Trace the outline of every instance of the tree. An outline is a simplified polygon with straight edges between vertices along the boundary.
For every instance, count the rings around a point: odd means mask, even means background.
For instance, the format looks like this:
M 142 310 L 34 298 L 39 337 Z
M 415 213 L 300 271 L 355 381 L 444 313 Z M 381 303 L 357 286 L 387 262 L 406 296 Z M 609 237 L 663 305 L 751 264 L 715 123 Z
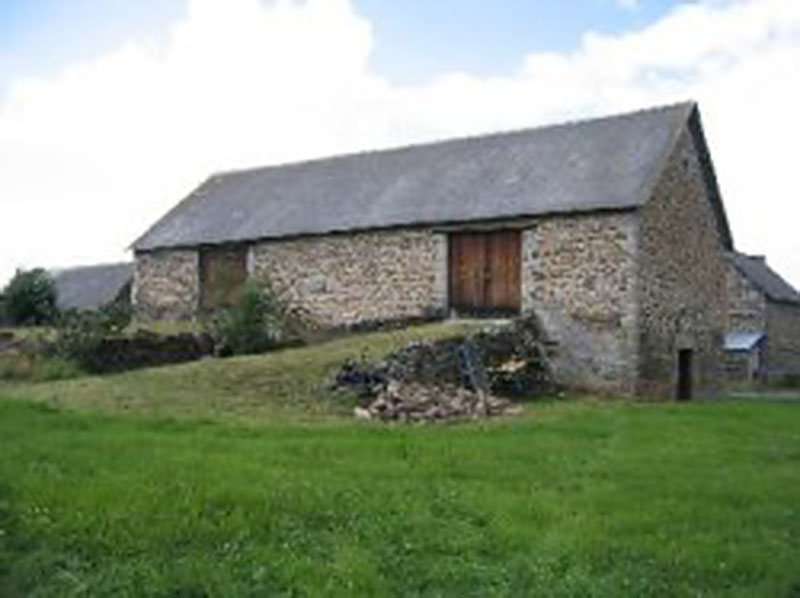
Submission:
M 4 294 L 0 291 L 0 326 L 8 325 L 8 321 L 6 309 L 6 299 Z
M 3 291 L 5 298 L 5 316 L 12 325 L 39 325 L 51 322 L 56 314 L 56 292 L 54 280 L 47 271 L 41 268 L 26 270 L 19 269 Z

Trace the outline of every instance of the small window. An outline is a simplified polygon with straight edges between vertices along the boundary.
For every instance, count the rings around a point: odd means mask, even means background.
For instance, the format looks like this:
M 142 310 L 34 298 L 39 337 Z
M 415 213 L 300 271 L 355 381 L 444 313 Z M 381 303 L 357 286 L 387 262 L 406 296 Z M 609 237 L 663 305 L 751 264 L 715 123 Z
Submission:
M 236 245 L 234 246 L 222 246 L 202 248 L 200 252 L 200 305 L 202 309 L 213 309 L 232 306 L 240 297 L 247 279 L 247 259 L 248 249 L 246 245 Z

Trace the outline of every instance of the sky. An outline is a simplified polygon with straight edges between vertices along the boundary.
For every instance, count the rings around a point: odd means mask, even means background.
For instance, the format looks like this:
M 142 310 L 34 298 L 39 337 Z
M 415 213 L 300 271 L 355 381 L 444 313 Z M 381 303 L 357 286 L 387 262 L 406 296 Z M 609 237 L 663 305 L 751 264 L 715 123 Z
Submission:
M 697 99 L 737 249 L 762 255 L 795 286 L 800 286 L 800 199 L 793 170 L 797 167 L 796 141 L 800 133 L 800 0 L 140 0 L 0 0 L 0 285 L 19 267 L 59 267 L 130 259 L 128 245 L 212 172 L 531 126 Z

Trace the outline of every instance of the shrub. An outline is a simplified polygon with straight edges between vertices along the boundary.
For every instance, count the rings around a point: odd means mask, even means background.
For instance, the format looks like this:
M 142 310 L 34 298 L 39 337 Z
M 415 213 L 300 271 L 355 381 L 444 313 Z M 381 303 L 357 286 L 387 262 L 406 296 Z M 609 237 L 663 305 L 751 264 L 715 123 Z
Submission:
M 783 376 L 779 377 L 773 386 L 779 389 L 794 390 L 800 389 L 800 374 L 784 374 Z
M 57 331 L 55 340 L 53 344 L 53 352 L 61 358 L 74 361 L 84 367 L 88 367 L 93 361 L 93 357 L 105 336 L 115 333 L 120 333 L 129 324 L 131 317 L 130 309 L 124 306 L 108 306 L 97 310 L 67 310 L 60 315 L 56 323 Z
M 107 333 L 120 333 L 124 331 L 132 321 L 132 309 L 129 305 L 113 303 L 100 308 L 99 313 L 101 322 L 101 326 L 105 328 Z
M 253 281 L 248 283 L 236 304 L 215 314 L 210 321 L 210 332 L 215 341 L 216 351 L 218 355 L 234 355 L 260 353 L 278 347 L 299 342 L 299 321 L 290 312 L 285 304 L 279 299 L 268 281 Z
M 6 298 L 4 294 L 0 291 L 0 326 L 10 325 L 10 322 L 7 317 L 6 308 Z
M 16 325 L 39 325 L 51 322 L 56 314 L 56 293 L 54 279 L 43 269 L 37 268 L 30 270 L 18 270 L 4 290 L 5 300 L 5 314 L 11 324 Z

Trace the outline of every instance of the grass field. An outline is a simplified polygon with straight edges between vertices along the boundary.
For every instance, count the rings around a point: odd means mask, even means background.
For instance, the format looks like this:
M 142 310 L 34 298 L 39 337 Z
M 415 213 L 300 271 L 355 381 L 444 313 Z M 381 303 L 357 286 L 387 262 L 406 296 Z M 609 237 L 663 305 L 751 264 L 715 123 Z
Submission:
M 343 409 L 331 399 L 318 400 L 329 368 L 349 352 L 360 352 L 366 337 L 353 337 L 314 347 L 255 358 L 202 362 L 101 378 L 0 387 L 0 596 L 215 596 L 800 596 L 800 404 L 788 401 L 637 405 L 620 401 L 553 401 L 528 405 L 524 417 L 458 426 L 408 427 L 361 424 L 335 415 Z M 373 351 L 400 343 L 417 332 L 368 336 Z

